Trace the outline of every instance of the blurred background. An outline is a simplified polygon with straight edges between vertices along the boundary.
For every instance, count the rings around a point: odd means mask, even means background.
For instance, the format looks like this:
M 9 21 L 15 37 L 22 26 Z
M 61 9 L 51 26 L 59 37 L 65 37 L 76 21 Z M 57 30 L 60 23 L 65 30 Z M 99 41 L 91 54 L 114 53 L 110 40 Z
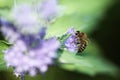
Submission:
M 90 39 L 94 40 L 100 48 L 102 52 L 101 55 L 106 59 L 113 63 L 117 68 L 120 68 L 120 33 L 119 35 L 120 29 L 120 0 L 90 0 L 92 1 L 86 0 L 78 0 L 74 1 L 66 0 L 60 0 L 60 4 L 66 6 L 70 6 L 68 10 L 65 14 L 66 15 L 62 17 L 54 24 L 52 25 L 54 26 L 47 31 L 51 34 L 49 35 L 59 34 L 65 32 L 68 27 L 65 26 L 68 26 L 75 25 L 75 28 L 78 29 L 82 30 L 82 31 L 87 33 Z M 48 71 L 44 74 L 37 75 L 36 77 L 31 77 L 27 75 L 25 78 L 25 80 L 120 80 L 120 72 L 118 69 L 118 73 L 114 76 L 109 75 L 101 73 L 98 73 L 93 76 L 86 74 L 74 71 L 70 71 L 65 69 L 63 69 L 57 66 L 51 66 Z M 19 78 L 16 78 L 13 74 L 13 72 L 5 70 L 0 70 L 0 80 L 19 80 Z M 55 30 L 60 28 L 56 27 L 57 26 L 59 26 L 57 25 L 62 26 L 60 30 L 61 31 L 55 32 Z M 79 29 L 79 26 L 85 26 L 82 24 L 88 24 L 88 27 L 85 27 L 85 29 L 81 27 Z M 0 33 L 0 38 L 1 40 L 4 39 L 2 35 Z M 2 10 L 3 6 L 0 6 L 1 10 L 0 13 Z M 3 15 L 1 12 L 1 17 Z M 72 12 L 72 11 L 76 11 L 77 12 Z M 77 9 L 81 8 L 80 9 L 80 10 Z M 92 19 L 90 18 L 93 17 Z M 65 22 L 60 22 L 63 21 Z M 90 26 L 92 27 L 89 27 Z

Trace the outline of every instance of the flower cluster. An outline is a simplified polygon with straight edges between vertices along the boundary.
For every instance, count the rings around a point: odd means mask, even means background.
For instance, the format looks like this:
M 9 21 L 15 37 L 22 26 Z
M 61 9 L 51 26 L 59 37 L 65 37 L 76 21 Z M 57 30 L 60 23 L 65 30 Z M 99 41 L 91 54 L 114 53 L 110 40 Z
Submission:
M 7 66 L 13 66 L 15 68 L 15 72 L 20 73 L 28 73 L 32 76 L 36 75 L 37 72 L 39 72 L 43 73 L 47 71 L 48 67 L 48 65 L 51 65 L 53 61 L 54 58 L 56 58 L 56 50 L 57 50 L 59 46 L 59 42 L 54 38 L 52 38 L 50 39 L 41 41 L 36 44 L 38 44 L 37 47 L 33 48 L 28 46 L 23 40 L 17 40 L 15 44 L 13 45 L 15 46 L 13 46 L 5 52 L 5 61 L 7 62 Z M 49 48 L 48 46 L 49 44 Z
M 44 0 L 42 5 L 40 6 L 38 11 L 39 11 L 40 14 L 41 12 L 41 17 L 45 19 L 46 21 L 50 21 L 56 17 L 57 17 L 59 13 L 58 13 L 60 9 L 61 8 L 57 5 L 58 3 L 58 1 L 56 0 Z
M 76 38 L 74 28 L 70 28 L 67 32 L 66 34 L 70 34 L 70 35 L 66 40 L 64 44 L 67 49 L 71 52 L 76 52 L 78 49 L 77 41 Z
M 1 30 L 1 31 L 5 37 L 6 39 L 7 40 L 8 40 L 10 44 L 14 43 L 19 37 L 20 35 L 18 31 L 17 33 L 17 30 L 14 25 L 10 23 L 3 19 L 0 20 L 0 21 L 2 25 Z
M 13 23 L 7 21 L 3 19 L 0 20 L 1 24 L 2 24 L 1 31 L 7 40 L 12 44 L 10 48 L 4 52 L 5 54 L 5 60 L 7 64 L 8 67 L 11 66 L 14 68 L 15 74 L 19 74 L 21 75 L 25 73 L 29 73 L 32 76 L 34 76 L 39 72 L 43 73 L 47 71 L 48 67 L 48 65 L 51 65 L 56 57 L 56 53 L 58 48 L 59 48 L 59 41 L 55 38 L 44 39 L 46 32 L 47 26 L 49 26 L 44 23 L 48 23 L 47 24 L 57 15 L 58 8 L 57 1 L 55 0 L 43 0 L 43 2 L 38 6 L 37 4 L 37 8 L 35 5 L 31 6 L 32 5 L 26 4 L 16 5 L 12 10 L 12 17 L 14 21 Z M 41 17 L 42 15 L 42 19 Z
M 19 4 L 13 7 L 13 8 L 10 15 L 13 19 L 13 21 L 16 23 L 14 24 L 18 26 L 17 27 L 22 33 L 31 34 L 31 33 L 34 34 L 38 33 L 41 28 L 41 26 L 47 27 L 48 25 L 49 27 L 49 23 L 51 23 L 59 14 L 58 12 L 60 8 L 57 2 L 57 0 L 42 0 L 40 3 L 38 0 L 37 4 L 26 4 L 28 3 Z

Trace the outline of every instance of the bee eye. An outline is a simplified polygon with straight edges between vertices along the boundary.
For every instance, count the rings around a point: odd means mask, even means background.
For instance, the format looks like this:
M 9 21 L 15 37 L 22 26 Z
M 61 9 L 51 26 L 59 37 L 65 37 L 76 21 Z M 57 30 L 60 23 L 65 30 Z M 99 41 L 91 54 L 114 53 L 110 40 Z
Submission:
M 78 35 L 78 33 L 75 33 L 75 35 Z

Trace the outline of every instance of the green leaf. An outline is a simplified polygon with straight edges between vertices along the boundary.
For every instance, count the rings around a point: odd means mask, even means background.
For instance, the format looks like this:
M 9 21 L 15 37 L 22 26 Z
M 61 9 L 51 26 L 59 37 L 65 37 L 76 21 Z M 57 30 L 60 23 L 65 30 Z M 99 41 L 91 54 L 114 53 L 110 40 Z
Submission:
M 87 49 L 79 55 L 74 54 L 76 53 L 71 53 L 67 51 L 64 51 L 63 54 L 62 53 L 58 60 L 59 61 L 59 65 L 63 68 L 71 71 L 75 71 L 86 74 L 93 76 L 94 75 L 100 73 L 113 75 L 113 76 L 115 75 L 117 71 L 117 67 L 105 59 L 104 58 L 104 57 L 99 54 L 101 53 L 99 49 L 96 45 L 96 44 L 91 43 L 90 42 L 89 47 L 85 48 Z
M 2 70 L 6 69 L 6 65 L 4 59 L 4 55 L 3 51 L 7 49 L 9 46 L 7 42 L 0 40 L 0 70 Z
M 66 7 L 65 8 L 63 16 L 57 19 L 55 23 L 52 24 L 48 31 L 49 34 L 55 36 L 55 35 L 59 36 L 64 33 L 65 33 L 67 29 L 73 26 L 74 26 L 75 29 L 78 30 L 88 33 L 90 33 L 96 28 L 98 27 L 96 26 L 95 26 L 100 20 L 104 14 L 107 9 L 114 3 L 112 0 L 98 0 L 100 1 L 96 0 L 75 0 L 74 2 L 69 0 L 60 0 L 61 7 L 62 6 Z
M 70 34 L 64 33 L 66 34 L 61 35 L 63 36 L 58 37 L 58 39 L 61 45 L 61 49 L 65 47 L 64 45 L 64 41 L 65 42 L 68 37 L 69 39 Z
M 0 0 L 0 8 L 10 8 L 13 4 L 14 0 Z

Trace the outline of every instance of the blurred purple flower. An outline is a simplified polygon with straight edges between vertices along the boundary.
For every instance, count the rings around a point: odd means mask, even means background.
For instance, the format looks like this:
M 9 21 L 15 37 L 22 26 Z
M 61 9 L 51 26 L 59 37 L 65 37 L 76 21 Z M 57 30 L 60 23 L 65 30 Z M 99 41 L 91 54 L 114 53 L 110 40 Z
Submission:
M 41 22 L 38 16 L 38 13 L 32 8 L 33 7 L 27 4 L 20 4 L 22 5 L 17 5 L 14 7 L 13 7 L 11 15 L 12 15 L 13 20 L 14 20 L 16 25 L 18 25 L 16 27 L 23 33 L 27 33 L 27 34 L 31 33 L 34 34 L 38 33 L 41 27 L 43 27 L 42 22 L 41 24 L 42 20 Z
M 56 58 L 56 52 L 59 46 L 59 41 L 58 43 L 57 39 L 53 38 L 45 40 L 44 37 L 46 33 L 46 28 L 43 27 L 40 31 L 38 35 L 26 35 L 19 33 L 18 33 L 16 29 L 14 29 L 14 25 L 10 26 L 10 24 L 6 24 L 8 23 L 4 24 L 4 26 L 2 26 L 1 30 L 4 34 L 7 39 L 11 41 L 11 40 L 15 40 L 13 46 L 12 46 L 7 50 L 5 52 L 5 60 L 7 64 L 8 68 L 10 66 L 14 67 L 15 71 L 15 74 L 28 73 L 32 76 L 36 75 L 37 72 L 39 72 L 43 73 L 47 71 L 48 65 L 51 65 L 53 63 L 53 59 Z M 15 34 L 18 34 L 20 35 L 16 37 L 18 38 L 16 38 Z
M 59 8 L 58 4 L 58 0 L 43 0 L 42 5 L 40 5 L 39 10 L 39 12 L 46 21 L 50 21 L 55 18 L 58 14 Z
M 54 20 L 58 15 L 59 8 L 57 7 L 59 7 L 57 1 L 58 0 L 42 0 L 40 4 L 39 2 L 35 5 L 36 4 L 31 5 L 27 3 L 21 4 L 19 4 L 15 6 L 13 6 L 12 11 L 10 15 L 13 19 L 14 22 L 15 20 L 15 25 L 17 25 L 17 28 L 23 33 L 30 34 L 28 33 L 32 34 L 30 33 L 34 34 L 38 33 L 41 28 L 41 27 L 46 26 L 44 27 L 49 26 L 47 25 L 51 23 L 50 22 Z
M 40 40 L 38 39 L 42 40 L 44 37 L 46 33 L 46 27 L 42 27 L 39 31 L 38 34 L 24 34 L 20 32 L 18 28 L 17 28 L 12 24 L 4 20 L 0 20 L 1 26 L 2 26 L 0 31 L 1 31 L 4 36 L 6 39 L 7 40 L 12 44 L 13 43 L 17 40 L 20 39 L 24 40 L 26 43 L 26 44 L 30 44 L 30 42 L 34 41 L 35 42 Z
M 46 40 L 42 41 L 42 44 L 41 42 L 37 43 L 40 45 L 37 45 L 37 48 L 31 48 L 31 47 L 26 45 L 26 43 L 22 40 L 17 40 L 15 44 L 11 48 L 6 51 L 5 56 L 5 61 L 6 61 L 8 66 L 13 66 L 15 68 L 15 72 L 18 73 L 28 73 L 32 76 L 33 76 L 37 75 L 35 74 L 39 72 L 43 73 L 47 71 L 48 67 L 49 64 L 50 66 L 53 62 L 53 59 L 56 58 L 56 52 L 59 46 L 59 42 L 54 38 L 53 38 Z
M 0 22 L 2 27 L 1 27 L 0 31 L 2 32 L 6 39 L 7 40 L 12 44 L 13 43 L 20 37 L 20 35 L 16 28 L 13 24 L 10 23 L 5 20 L 1 19 Z
M 44 38 L 46 34 L 46 27 L 42 27 L 38 34 L 34 35 L 33 34 L 31 35 L 32 34 L 26 35 L 22 34 L 20 38 L 25 42 L 26 42 L 27 47 L 28 46 L 31 46 L 33 49 L 40 41 L 41 43 Z
M 27 4 L 17 5 L 12 9 L 12 15 L 14 21 L 16 21 L 12 24 L 4 20 L 0 20 L 1 26 L 1 31 L 7 40 L 13 44 L 9 49 L 4 52 L 5 54 L 5 60 L 7 64 L 8 68 L 10 66 L 14 67 L 15 72 L 16 76 L 17 74 L 20 75 L 23 73 L 28 73 L 32 76 L 34 76 L 39 72 L 43 73 L 47 71 L 49 64 L 50 66 L 53 62 L 54 58 L 56 58 L 56 52 L 60 45 L 57 39 L 56 38 L 44 39 L 44 38 L 46 34 L 46 27 L 49 25 L 45 23 L 47 22 L 53 18 L 55 18 L 52 16 L 56 16 L 57 8 L 57 1 L 55 0 L 44 0 L 40 7 L 41 10 L 40 13 L 38 12 L 34 9 L 34 5 L 32 6 Z M 41 19 L 39 19 L 41 14 L 44 17 L 46 21 L 45 22 Z M 37 7 L 36 7 L 37 9 L 39 8 Z

